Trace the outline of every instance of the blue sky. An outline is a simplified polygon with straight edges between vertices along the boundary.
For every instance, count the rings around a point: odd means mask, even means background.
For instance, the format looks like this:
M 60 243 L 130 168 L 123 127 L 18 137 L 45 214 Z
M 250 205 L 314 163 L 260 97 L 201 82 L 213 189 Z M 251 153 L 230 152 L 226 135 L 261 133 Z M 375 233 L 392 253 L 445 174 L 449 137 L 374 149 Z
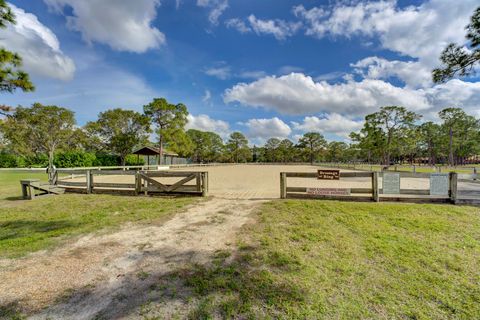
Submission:
M 430 70 L 438 64 L 438 56 L 448 42 L 464 43 L 464 27 L 478 4 L 476 0 L 383 1 L 237 0 L 83 0 L 11 0 L 19 23 L 0 32 L 0 44 L 20 53 L 37 88 L 34 93 L 2 94 L 3 102 L 12 105 L 29 105 L 34 102 L 64 106 L 75 111 L 79 126 L 96 118 L 98 113 L 109 108 L 119 107 L 138 110 L 155 97 L 165 97 L 173 103 L 184 102 L 191 113 L 189 127 L 219 132 L 223 137 L 236 130 L 244 132 L 253 143 L 261 144 L 270 136 L 295 140 L 306 131 L 320 131 L 329 139 L 346 139 L 348 133 L 361 127 L 363 117 L 384 105 L 403 105 L 424 115 L 425 119 L 435 119 L 435 115 L 441 108 L 454 105 L 462 107 L 469 113 L 480 116 L 480 85 L 477 78 L 457 79 L 441 85 L 431 84 Z

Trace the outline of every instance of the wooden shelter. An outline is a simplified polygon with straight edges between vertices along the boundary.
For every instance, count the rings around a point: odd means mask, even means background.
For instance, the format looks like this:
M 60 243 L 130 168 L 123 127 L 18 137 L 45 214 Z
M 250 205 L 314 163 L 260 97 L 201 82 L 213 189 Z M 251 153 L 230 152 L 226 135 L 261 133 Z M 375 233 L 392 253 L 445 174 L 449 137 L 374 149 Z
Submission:
M 146 156 L 147 158 L 147 165 L 150 165 L 150 156 L 154 156 L 157 160 L 156 162 L 157 164 L 161 164 L 166 163 L 166 158 L 170 156 L 173 160 L 174 157 L 178 157 L 178 154 L 164 150 L 163 153 L 163 159 L 160 159 L 160 153 L 158 149 L 153 147 L 147 146 L 146 146 L 132 153 L 137 155 L 137 162 L 139 162 L 139 157 L 142 156 Z

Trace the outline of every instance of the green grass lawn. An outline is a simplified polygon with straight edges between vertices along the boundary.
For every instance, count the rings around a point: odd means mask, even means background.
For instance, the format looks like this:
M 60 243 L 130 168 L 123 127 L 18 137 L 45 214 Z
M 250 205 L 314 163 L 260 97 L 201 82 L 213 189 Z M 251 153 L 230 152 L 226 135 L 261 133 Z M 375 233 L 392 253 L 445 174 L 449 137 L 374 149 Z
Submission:
M 177 275 L 193 293 L 198 302 L 190 318 L 209 318 L 220 314 L 222 318 L 369 319 L 479 319 L 480 312 L 480 208 L 445 205 L 387 204 L 288 200 L 269 202 L 262 207 L 257 223 L 248 227 L 243 234 L 238 254 L 232 259 L 229 252 L 219 252 L 213 267 L 207 268 L 196 266 L 180 271 Z
M 32 201 L 20 200 L 21 190 L 19 180 L 25 178 L 38 178 L 42 180 L 47 180 L 46 174 L 38 173 L 0 171 L 0 257 L 17 257 L 28 253 L 58 245 L 65 240 L 78 235 L 101 230 L 109 230 L 128 222 L 148 222 L 164 220 L 196 200 L 192 198 L 166 198 L 101 195 L 64 194 L 66 195 L 40 197 Z

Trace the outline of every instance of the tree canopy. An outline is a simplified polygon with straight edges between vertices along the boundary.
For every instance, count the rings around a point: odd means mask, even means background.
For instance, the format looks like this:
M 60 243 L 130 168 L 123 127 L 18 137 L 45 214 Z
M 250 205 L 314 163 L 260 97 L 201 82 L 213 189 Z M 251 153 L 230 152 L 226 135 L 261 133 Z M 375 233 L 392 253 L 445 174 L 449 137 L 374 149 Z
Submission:
M 86 129 L 90 136 L 100 142 L 107 149 L 112 151 L 120 157 L 121 164 L 125 166 L 125 161 L 128 154 L 132 153 L 134 148 L 146 143 L 148 140 L 148 135 L 150 131 L 150 126 L 149 119 L 145 116 L 137 112 L 130 110 L 125 110 L 117 108 L 100 113 L 97 121 L 87 123 Z
M 0 91 L 13 93 L 16 89 L 20 89 L 26 92 L 35 90 L 31 82 L 27 73 L 19 69 L 22 65 L 22 58 L 16 53 L 8 51 L 6 48 L 0 48 Z M 16 24 L 15 17 L 5 0 L 0 0 L 0 28 L 6 28 L 8 24 Z M 0 111 L 9 111 L 5 109 L 0 108 Z
M 176 104 L 171 104 L 164 98 L 155 98 L 152 102 L 144 106 L 144 112 L 147 117 L 149 117 L 154 126 L 156 126 L 156 133 L 158 134 L 159 142 L 160 161 L 161 161 L 165 143 L 174 151 L 178 151 L 187 146 L 189 142 L 186 138 L 184 129 L 187 122 L 188 111 L 186 106 L 182 103 Z
M 462 77 L 470 75 L 475 72 L 475 66 L 479 64 L 480 60 L 480 7 L 478 7 L 471 18 L 470 22 L 466 27 L 467 32 L 466 37 L 468 47 L 461 46 L 454 43 L 451 43 L 445 48 L 440 57 L 440 61 L 442 62 L 442 67 L 434 69 L 432 73 L 434 83 L 442 83 L 458 75 Z
M 46 153 L 48 156 L 49 167 L 53 165 L 54 152 L 58 149 L 66 146 L 72 136 L 75 121 L 73 112 L 65 108 L 54 106 L 44 106 L 36 102 L 31 108 L 18 107 L 11 116 L 1 123 L 1 128 L 4 135 L 10 142 L 11 147 L 16 153 L 25 155 L 37 153 Z

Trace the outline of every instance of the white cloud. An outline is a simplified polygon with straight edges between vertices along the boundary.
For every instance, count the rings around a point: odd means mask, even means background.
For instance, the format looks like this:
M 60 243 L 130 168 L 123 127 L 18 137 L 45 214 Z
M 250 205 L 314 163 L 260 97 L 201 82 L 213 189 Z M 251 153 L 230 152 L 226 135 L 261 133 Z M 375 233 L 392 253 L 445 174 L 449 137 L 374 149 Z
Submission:
M 16 25 L 9 25 L 6 30 L 2 30 L 0 38 L 0 45 L 5 47 L 14 52 L 19 53 L 23 60 L 25 70 L 33 75 L 37 75 L 64 80 L 71 80 L 75 72 L 75 65 L 72 59 L 67 56 L 61 51 L 59 40 L 53 32 L 39 21 L 35 15 L 28 13 L 12 4 L 9 5 L 16 16 Z
M 411 107 L 417 110 L 428 108 L 428 102 L 422 94 L 413 90 L 398 88 L 388 83 L 378 80 L 364 80 L 360 82 L 349 81 L 345 83 L 335 84 L 330 84 L 324 81 L 316 82 L 310 77 L 300 73 L 293 73 L 288 75 L 278 77 L 272 76 L 263 78 L 248 84 L 240 83 L 225 91 L 224 98 L 226 103 L 237 101 L 243 104 L 267 108 L 286 114 L 303 114 L 323 112 L 329 113 L 334 112 L 362 115 L 368 112 L 376 110 L 379 106 L 395 104 Z
M 216 25 L 214 26 L 218 25 L 220 17 L 229 6 L 228 4 L 228 0 L 197 0 L 197 6 L 202 7 L 210 8 L 209 16 L 209 20 L 211 24 Z
M 226 21 L 225 24 L 227 28 L 231 28 L 235 29 L 242 34 L 252 32 L 252 29 L 248 26 L 247 26 L 245 22 L 237 18 L 233 18 Z
M 350 65 L 355 68 L 355 72 L 368 79 L 388 79 L 392 77 L 395 77 L 401 80 L 409 87 L 426 87 L 431 86 L 432 82 L 431 77 L 431 68 L 430 68 L 419 62 L 413 61 L 391 61 L 377 57 L 368 57 Z
M 244 124 L 248 129 L 247 135 L 251 138 L 255 138 L 266 139 L 274 137 L 277 138 L 285 138 L 289 136 L 292 131 L 288 124 L 287 124 L 280 119 L 276 117 L 269 119 L 250 119 Z
M 209 68 L 205 70 L 205 74 L 215 77 L 221 80 L 225 80 L 229 78 L 231 75 L 231 69 L 229 66 L 225 65 L 222 64 L 221 66 Z
M 205 103 L 210 101 L 211 99 L 211 92 L 209 90 L 205 90 L 205 93 L 203 97 L 202 96 L 202 101 Z
M 283 20 L 278 19 L 272 20 L 265 20 L 257 19 L 253 14 L 248 17 L 248 21 L 253 31 L 259 35 L 265 34 L 269 34 L 274 36 L 278 40 L 283 40 L 289 37 L 294 35 L 300 28 L 302 24 L 299 22 L 287 22 Z
M 60 85 L 55 81 L 43 81 L 36 83 L 36 91 L 32 93 L 16 93 L 12 95 L 4 95 L 3 100 L 10 105 L 21 105 L 28 106 L 35 102 L 40 102 L 47 105 L 56 105 L 68 108 L 75 111 L 76 117 L 81 125 L 86 121 L 94 120 L 97 114 L 108 109 L 121 107 L 127 109 L 133 109 L 142 113 L 142 106 L 148 103 L 155 97 L 164 96 L 161 92 L 154 91 L 141 77 L 109 65 L 104 61 L 87 56 L 84 60 L 88 60 L 88 65 L 80 66 L 74 79 L 69 82 L 68 86 Z
M 222 120 L 218 120 L 212 119 L 209 115 L 202 114 L 195 116 L 189 113 L 188 118 L 188 122 L 186 126 L 187 129 L 195 129 L 203 131 L 210 131 L 214 132 L 218 134 L 223 138 L 227 137 L 230 131 L 230 128 L 228 123 Z
M 135 1 L 125 0 L 105 0 L 101 1 L 93 0 L 44 0 L 47 5 L 56 12 L 66 14 L 67 26 L 73 30 L 78 31 L 82 34 L 83 39 L 88 43 L 96 42 L 106 44 L 115 50 L 141 53 L 153 48 L 157 48 L 166 42 L 165 35 L 151 24 L 156 17 L 156 9 L 160 4 L 160 0 L 139 0 Z M 72 15 L 68 15 L 62 10 L 67 6 L 72 8 Z
M 314 132 L 320 132 L 324 134 L 332 133 L 338 136 L 342 137 L 347 138 L 350 133 L 361 129 L 363 125 L 363 121 L 355 121 L 337 113 L 333 113 L 331 114 L 327 114 L 322 118 L 314 116 L 308 116 L 304 118 L 302 123 L 292 122 L 294 130 L 305 132 L 313 131 Z
M 459 80 L 452 80 L 444 84 L 425 89 L 400 88 L 381 80 L 365 79 L 359 82 L 348 80 L 342 83 L 330 84 L 326 81 L 316 82 L 310 77 L 300 73 L 294 73 L 280 77 L 270 76 L 248 83 L 240 83 L 225 91 L 224 98 L 225 103 L 237 102 L 246 105 L 271 109 L 284 114 L 339 113 L 354 116 L 363 116 L 368 113 L 377 111 L 379 107 L 389 105 L 397 105 L 404 106 L 412 110 L 423 113 L 437 111 L 442 108 L 454 104 L 469 111 L 478 113 L 478 107 L 480 100 L 480 83 L 470 83 Z
M 465 28 L 473 12 L 478 5 L 478 0 L 467 0 L 457 1 L 453 4 L 451 0 L 430 0 L 418 6 L 411 6 L 399 8 L 396 1 L 391 1 L 363 2 L 357 2 L 351 5 L 340 2 L 332 8 L 327 9 L 315 7 L 308 10 L 301 5 L 294 8 L 294 13 L 305 21 L 307 26 L 306 34 L 321 38 L 328 35 L 348 37 L 355 36 L 378 37 L 382 47 L 401 54 L 415 58 L 419 58 L 422 63 L 431 67 L 438 63 L 439 54 L 448 43 L 452 42 L 465 43 Z

